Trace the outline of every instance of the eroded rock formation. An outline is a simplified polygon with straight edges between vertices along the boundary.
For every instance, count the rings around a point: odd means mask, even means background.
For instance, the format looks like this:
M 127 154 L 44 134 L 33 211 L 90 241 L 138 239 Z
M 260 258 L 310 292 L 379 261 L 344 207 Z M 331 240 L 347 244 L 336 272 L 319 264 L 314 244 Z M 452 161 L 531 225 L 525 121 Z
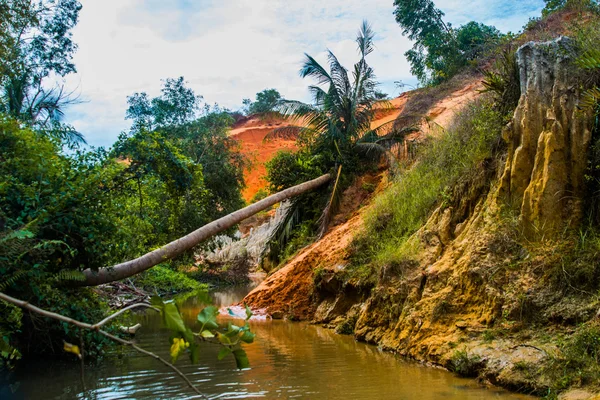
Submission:
M 517 50 L 517 59 L 520 71 L 521 98 L 512 120 L 503 133 L 510 146 L 505 169 L 500 186 L 500 193 L 503 201 L 508 201 L 520 209 L 520 217 L 529 236 L 552 236 L 563 229 L 565 224 L 574 225 L 581 221 L 584 179 L 588 149 L 591 137 L 590 127 L 590 116 L 576 108 L 580 98 L 579 80 L 572 62 L 574 57 L 571 40 L 564 36 L 553 41 L 542 43 L 529 42 Z

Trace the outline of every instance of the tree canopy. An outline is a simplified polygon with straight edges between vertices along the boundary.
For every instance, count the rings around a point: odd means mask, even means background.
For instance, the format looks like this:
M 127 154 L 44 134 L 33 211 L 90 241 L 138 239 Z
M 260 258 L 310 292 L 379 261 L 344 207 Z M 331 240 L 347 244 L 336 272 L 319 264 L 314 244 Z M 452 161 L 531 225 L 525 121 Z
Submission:
M 256 98 L 254 102 L 249 99 L 244 99 L 243 103 L 245 110 L 246 115 L 261 114 L 270 112 L 274 110 L 278 103 L 282 98 L 281 94 L 275 89 L 266 89 L 256 94 Z
M 48 133 L 77 142 L 83 141 L 83 137 L 70 127 L 61 124 L 65 105 L 74 99 L 66 92 L 61 85 L 48 85 L 47 80 L 56 80 L 76 71 L 72 58 L 77 46 L 72 39 L 72 31 L 78 20 L 81 4 L 76 0 L 0 0 L 0 84 L 1 88 L 0 111 L 23 121 L 44 129 Z
M 408 50 L 405 54 L 411 66 L 411 71 L 419 80 L 423 84 L 437 84 L 453 76 L 465 66 L 470 61 L 480 57 L 489 45 L 497 42 L 502 35 L 495 27 L 472 21 L 456 29 L 443 20 L 444 13 L 436 7 L 432 0 L 395 0 L 394 4 L 395 8 L 394 12 L 396 20 L 403 29 L 403 34 L 415 42 L 412 49 Z

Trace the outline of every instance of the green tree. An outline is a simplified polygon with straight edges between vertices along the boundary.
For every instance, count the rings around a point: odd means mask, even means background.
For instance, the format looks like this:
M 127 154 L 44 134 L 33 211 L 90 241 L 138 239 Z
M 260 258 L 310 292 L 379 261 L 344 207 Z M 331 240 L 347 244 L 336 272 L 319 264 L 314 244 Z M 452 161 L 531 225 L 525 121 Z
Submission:
M 170 134 L 177 138 L 179 145 L 184 153 L 196 163 L 202 165 L 204 177 L 204 183 L 208 191 L 207 198 L 212 219 L 218 218 L 242 207 L 244 202 L 240 192 L 245 186 L 243 170 L 249 165 L 249 161 L 240 151 L 240 144 L 229 136 L 229 131 L 234 121 L 229 112 L 218 107 L 212 107 L 205 106 L 203 116 L 194 121 L 170 130 Z
M 456 29 L 443 21 L 444 12 L 436 8 L 432 0 L 395 0 L 395 19 L 403 29 L 403 34 L 415 42 L 412 49 L 408 50 L 405 54 L 411 66 L 411 72 L 424 84 L 437 84 L 451 77 L 464 68 L 468 61 L 473 60 L 480 56 L 487 46 L 496 42 L 501 36 L 496 28 L 475 22 L 470 22 Z
M 241 191 L 245 185 L 243 175 L 244 168 L 248 165 L 248 161 L 239 151 L 239 144 L 228 136 L 228 132 L 234 121 L 229 111 L 216 106 L 207 105 L 200 107 L 201 96 L 196 95 L 192 88 L 186 87 L 184 77 L 176 79 L 165 79 L 160 97 L 151 98 L 145 93 L 136 93 L 128 98 L 129 107 L 126 114 L 127 118 L 133 119 L 132 134 L 155 131 L 179 149 L 181 153 L 202 167 L 204 184 L 208 192 L 205 198 L 212 220 L 223 216 L 243 206 L 244 202 L 241 196 Z
M 71 59 L 77 47 L 72 40 L 72 29 L 77 23 L 81 4 L 76 0 L 0 0 L 0 25 L 2 32 L 0 36 L 0 82 L 1 88 L 0 111 L 42 130 L 73 142 L 83 142 L 83 137 L 70 127 L 61 124 L 64 107 L 73 100 L 69 93 L 66 93 L 61 85 L 50 87 L 45 82 L 49 80 L 55 80 L 77 71 Z
M 256 94 L 256 99 L 253 103 L 250 99 L 243 99 L 243 105 L 245 106 L 247 115 L 262 114 L 267 113 L 273 111 L 282 98 L 280 93 L 275 89 L 266 89 Z
M 354 65 L 351 78 L 347 69 L 342 66 L 334 53 L 328 51 L 329 70 L 307 54 L 299 75 L 304 78 L 313 78 L 317 84 L 308 87 L 313 99 L 312 104 L 288 100 L 281 101 L 277 109 L 286 117 L 300 126 L 275 129 L 271 135 L 275 136 L 283 131 L 294 130 L 299 133 L 302 151 L 297 154 L 281 153 L 268 164 L 270 190 L 278 190 L 299 183 L 295 181 L 316 177 L 324 171 L 330 171 L 336 176 L 327 195 L 312 193 L 302 198 L 295 199 L 286 216 L 272 235 L 277 239 L 270 249 L 282 249 L 285 241 L 290 238 L 292 227 L 306 220 L 314 220 L 320 215 L 319 235 L 323 234 L 336 207 L 341 189 L 361 167 L 360 156 L 367 156 L 368 161 L 378 160 L 383 153 L 393 159 L 386 146 L 401 140 L 405 131 L 393 131 L 393 124 L 388 124 L 372 129 L 371 124 L 375 115 L 376 105 L 386 106 L 380 99 L 374 72 L 365 59 L 374 49 L 373 43 L 374 33 L 368 23 L 364 21 L 356 39 L 360 59 Z
M 163 85 L 160 96 L 152 99 L 151 100 L 145 92 L 137 93 L 127 97 L 129 107 L 126 113 L 126 118 L 133 120 L 132 130 L 139 130 L 141 129 L 152 130 L 162 127 L 177 126 L 194 120 L 198 115 L 200 107 L 201 96 L 196 95 L 192 89 L 185 86 L 185 81 L 183 77 L 176 78 L 178 79 L 168 78 L 163 81 Z

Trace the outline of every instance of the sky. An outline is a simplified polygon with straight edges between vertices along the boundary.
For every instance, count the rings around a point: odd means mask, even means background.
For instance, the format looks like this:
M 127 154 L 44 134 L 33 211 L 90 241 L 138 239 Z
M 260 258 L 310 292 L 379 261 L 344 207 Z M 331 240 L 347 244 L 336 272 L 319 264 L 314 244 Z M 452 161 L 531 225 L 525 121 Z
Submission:
M 276 88 L 285 98 L 309 101 L 307 86 L 312 82 L 299 78 L 298 73 L 305 52 L 316 57 L 318 61 L 325 61 L 325 49 L 331 49 L 345 66 L 351 67 L 357 58 L 355 36 L 363 19 L 368 20 L 376 33 L 375 50 L 368 59 L 382 85 L 381 90 L 394 96 L 400 93 L 394 81 L 417 84 L 403 55 L 412 45 L 393 18 L 393 0 L 81 0 L 83 7 L 78 24 L 72 33 L 79 48 L 73 59 L 79 72 L 67 77 L 67 87 L 74 91 L 81 102 L 67 109 L 67 121 L 84 134 L 91 146 L 110 146 L 121 132 L 128 129 L 130 122 L 125 120 L 126 97 L 136 92 L 147 92 L 151 97 L 159 95 L 162 79 L 184 76 L 189 86 L 209 104 L 215 103 L 234 110 L 240 108 L 243 98 L 254 98 L 256 93 L 267 88 Z M 479 0 L 438 0 L 434 3 L 446 14 L 445 19 L 456 26 L 473 20 L 493 25 L 502 31 L 518 32 L 530 17 L 539 16 L 544 0 L 499 1 Z

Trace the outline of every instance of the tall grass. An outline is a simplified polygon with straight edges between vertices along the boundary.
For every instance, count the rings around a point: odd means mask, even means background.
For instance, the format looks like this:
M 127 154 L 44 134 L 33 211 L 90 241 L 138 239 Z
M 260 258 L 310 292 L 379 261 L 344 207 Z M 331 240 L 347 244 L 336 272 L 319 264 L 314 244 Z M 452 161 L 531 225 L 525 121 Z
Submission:
M 457 194 L 456 188 L 475 178 L 497 154 L 502 148 L 501 132 L 503 124 L 502 115 L 495 110 L 489 98 L 484 98 L 467 105 L 456 117 L 450 129 L 441 132 L 439 136 L 431 139 L 420 150 L 415 164 L 402 172 L 393 184 L 375 200 L 373 205 L 366 215 L 364 228 L 354 239 L 352 261 L 348 269 L 352 277 L 373 280 L 382 267 L 400 264 L 411 259 L 417 248 L 414 240 L 408 241 L 409 237 L 421 227 L 435 207 L 445 202 L 449 204 Z

